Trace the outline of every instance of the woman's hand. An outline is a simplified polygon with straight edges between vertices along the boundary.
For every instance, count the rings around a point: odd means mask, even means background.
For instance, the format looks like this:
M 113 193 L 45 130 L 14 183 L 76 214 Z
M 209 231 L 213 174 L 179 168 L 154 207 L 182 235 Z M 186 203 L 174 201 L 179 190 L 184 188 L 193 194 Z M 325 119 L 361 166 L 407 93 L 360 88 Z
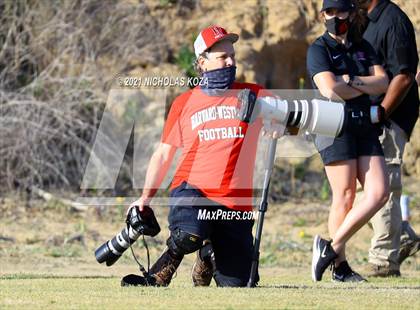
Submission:
M 342 75 L 336 76 L 336 80 L 337 82 L 341 82 L 347 84 L 348 84 L 349 80 L 350 80 L 350 76 L 347 74 Z
M 370 95 L 378 95 L 382 94 L 386 92 L 389 84 L 389 80 L 387 75 L 385 71 L 382 66 L 378 65 L 374 65 L 369 68 L 370 76 L 355 76 L 352 83 L 350 85 L 351 87 L 360 91 L 363 93 Z
M 337 76 L 333 73 L 329 71 L 324 71 L 326 72 L 321 72 L 314 75 L 313 79 L 321 94 L 325 97 L 332 100 L 345 100 L 355 98 L 362 95 L 362 92 L 352 87 L 348 86 L 344 80 L 345 79 L 349 80 L 351 78 L 347 75 Z

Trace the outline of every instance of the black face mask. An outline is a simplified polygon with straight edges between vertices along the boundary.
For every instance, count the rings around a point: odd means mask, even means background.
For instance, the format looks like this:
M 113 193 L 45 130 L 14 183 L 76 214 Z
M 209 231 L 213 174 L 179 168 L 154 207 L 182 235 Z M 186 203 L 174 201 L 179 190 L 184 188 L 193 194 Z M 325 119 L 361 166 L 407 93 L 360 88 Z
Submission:
M 345 34 L 348 30 L 350 25 L 349 16 L 345 19 L 341 19 L 337 17 L 335 17 L 332 19 L 326 20 L 325 24 L 328 32 L 333 34 L 336 35 L 341 35 Z

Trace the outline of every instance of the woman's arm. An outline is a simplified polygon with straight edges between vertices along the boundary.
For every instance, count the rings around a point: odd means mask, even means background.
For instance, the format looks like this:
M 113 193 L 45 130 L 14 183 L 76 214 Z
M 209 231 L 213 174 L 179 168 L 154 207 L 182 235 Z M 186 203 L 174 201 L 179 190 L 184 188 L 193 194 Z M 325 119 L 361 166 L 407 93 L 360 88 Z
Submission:
M 351 99 L 359 96 L 363 94 L 362 92 L 354 88 L 347 85 L 342 78 L 336 77 L 332 72 L 328 71 L 324 71 L 314 75 L 313 80 L 323 96 L 328 98 L 337 100 L 338 99 Z
M 363 93 L 370 95 L 378 95 L 382 94 L 386 92 L 389 84 L 389 80 L 387 75 L 385 71 L 382 66 L 378 65 L 373 65 L 369 69 L 370 76 L 355 76 L 351 85 L 351 87 L 355 88 Z M 346 83 L 350 80 L 349 75 L 344 75 L 343 78 Z

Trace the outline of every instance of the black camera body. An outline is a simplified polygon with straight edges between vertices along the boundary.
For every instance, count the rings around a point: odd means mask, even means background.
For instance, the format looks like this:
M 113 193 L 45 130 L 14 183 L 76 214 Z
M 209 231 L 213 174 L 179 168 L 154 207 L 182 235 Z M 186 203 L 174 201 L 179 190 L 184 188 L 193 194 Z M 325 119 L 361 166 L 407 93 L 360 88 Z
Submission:
M 95 252 L 95 256 L 98 263 L 106 262 L 106 266 L 111 266 L 120 258 L 124 251 L 136 241 L 140 235 L 152 236 L 153 237 L 157 235 L 161 230 L 153 211 L 150 207 L 144 206 L 142 211 L 141 212 L 137 206 L 131 208 L 126 220 L 127 226 L 123 230 L 110 240 L 101 245 Z
M 157 235 L 161 230 L 153 211 L 150 207 L 144 206 L 141 212 L 137 206 L 132 208 L 126 219 L 126 223 L 139 233 L 144 235 L 153 237 Z

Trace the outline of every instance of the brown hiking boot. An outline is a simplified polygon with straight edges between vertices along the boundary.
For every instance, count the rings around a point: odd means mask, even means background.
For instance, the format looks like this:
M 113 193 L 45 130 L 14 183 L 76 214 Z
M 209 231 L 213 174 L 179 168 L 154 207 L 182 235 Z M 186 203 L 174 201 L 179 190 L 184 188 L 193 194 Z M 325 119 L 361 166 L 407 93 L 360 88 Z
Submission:
M 155 286 L 168 286 L 170 283 L 173 276 L 181 262 L 183 257 L 179 258 L 175 257 L 170 253 L 167 248 L 155 263 L 150 269 L 150 276 L 156 279 Z
M 214 254 L 210 242 L 206 240 L 203 247 L 197 252 L 197 257 L 193 266 L 191 275 L 193 284 L 193 286 L 209 286 L 213 276 L 213 265 L 212 260 L 214 260 Z
M 369 272 L 368 276 L 371 277 L 400 277 L 401 275 L 400 271 L 398 270 L 392 269 L 388 266 L 383 265 L 369 264 Z

